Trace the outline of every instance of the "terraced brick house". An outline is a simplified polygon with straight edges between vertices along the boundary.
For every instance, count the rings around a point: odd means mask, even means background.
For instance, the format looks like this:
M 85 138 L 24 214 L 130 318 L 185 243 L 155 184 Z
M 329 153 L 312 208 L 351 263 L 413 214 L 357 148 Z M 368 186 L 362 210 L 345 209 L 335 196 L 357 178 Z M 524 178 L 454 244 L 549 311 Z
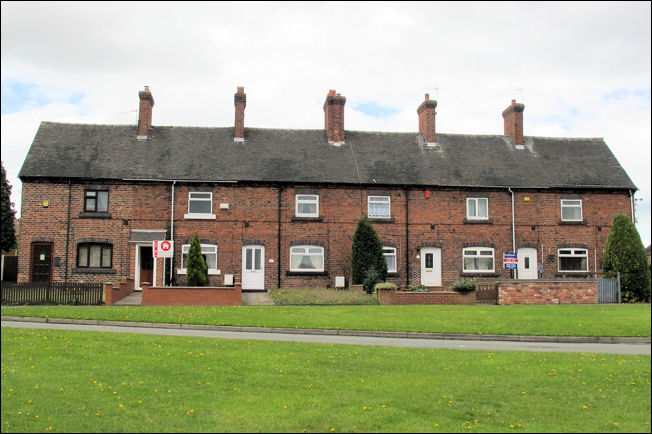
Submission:
M 344 129 L 345 97 L 330 90 L 324 102 L 325 128 L 316 130 L 252 128 L 244 125 L 246 95 L 240 86 L 234 96 L 235 126 L 213 128 L 152 126 L 153 95 L 147 87 L 139 92 L 140 105 L 138 125 L 97 125 L 42 122 L 19 175 L 23 185 L 19 269 L 19 281 L 113 281 L 121 277 L 132 277 L 137 288 L 145 281 L 160 285 L 182 285 L 185 281 L 186 256 L 193 234 L 198 231 L 212 286 L 241 284 L 243 290 L 267 290 L 279 287 L 329 287 L 349 285 L 351 246 L 357 220 L 364 215 L 371 220 L 382 241 L 391 281 L 403 287 L 415 284 L 445 288 L 461 277 L 488 279 L 543 279 L 589 276 L 600 271 L 605 243 L 615 214 L 633 214 L 634 185 L 602 138 L 554 138 L 524 136 L 523 105 L 514 101 L 503 111 L 504 135 L 441 134 L 435 130 L 436 102 L 427 95 L 416 111 L 414 132 L 370 132 Z M 174 240 L 173 258 L 153 260 L 152 240 Z M 517 252 L 519 268 L 514 272 L 503 268 L 503 253 Z

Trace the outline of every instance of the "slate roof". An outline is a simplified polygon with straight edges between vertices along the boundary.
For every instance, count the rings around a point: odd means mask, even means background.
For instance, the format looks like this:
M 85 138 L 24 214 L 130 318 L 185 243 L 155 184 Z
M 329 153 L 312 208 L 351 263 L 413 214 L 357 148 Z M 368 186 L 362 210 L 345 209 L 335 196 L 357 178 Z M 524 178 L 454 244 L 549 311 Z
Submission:
M 19 175 L 22 180 L 37 178 L 79 178 L 94 179 L 239 181 L 437 186 L 637 189 L 602 138 L 565 138 L 525 137 L 525 149 L 516 149 L 507 136 L 494 135 L 437 134 L 437 147 L 428 147 L 421 133 L 401 133 L 346 131 L 346 142 L 340 146 L 328 144 L 325 130 L 304 130 L 245 128 L 245 143 L 233 142 L 233 128 L 172 127 L 153 126 L 147 140 L 137 140 L 135 125 L 101 125 L 42 122 Z

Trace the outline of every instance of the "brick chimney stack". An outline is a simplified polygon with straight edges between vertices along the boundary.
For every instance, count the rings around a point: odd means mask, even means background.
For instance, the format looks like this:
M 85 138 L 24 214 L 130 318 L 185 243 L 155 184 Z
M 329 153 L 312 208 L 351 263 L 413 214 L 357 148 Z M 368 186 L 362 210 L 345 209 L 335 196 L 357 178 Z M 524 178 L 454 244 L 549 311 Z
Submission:
M 154 100 L 148 86 L 145 86 L 144 90 L 139 92 L 139 97 L 140 101 L 139 108 L 139 116 L 138 121 L 137 138 L 143 140 L 147 138 L 149 129 L 151 128 L 152 122 L 152 109 L 154 104 Z
M 234 95 L 235 114 L 234 135 L 234 142 L 244 142 L 244 113 L 246 105 L 246 95 L 244 92 L 244 87 L 237 87 L 237 91 Z
M 514 145 L 524 145 L 523 124 L 523 118 L 524 104 L 517 103 L 512 99 L 511 105 L 504 110 L 502 114 L 504 121 L 504 135 L 510 136 Z
M 343 143 L 345 139 L 344 122 L 344 107 L 346 99 L 334 90 L 330 90 L 327 96 L 323 107 L 325 114 L 325 130 L 326 130 L 329 143 L 339 144 Z
M 431 100 L 428 93 L 426 93 L 424 102 L 421 103 L 417 110 L 419 123 L 419 130 L 424 136 L 428 144 L 432 144 L 436 143 L 436 134 L 435 121 L 437 102 L 436 100 Z

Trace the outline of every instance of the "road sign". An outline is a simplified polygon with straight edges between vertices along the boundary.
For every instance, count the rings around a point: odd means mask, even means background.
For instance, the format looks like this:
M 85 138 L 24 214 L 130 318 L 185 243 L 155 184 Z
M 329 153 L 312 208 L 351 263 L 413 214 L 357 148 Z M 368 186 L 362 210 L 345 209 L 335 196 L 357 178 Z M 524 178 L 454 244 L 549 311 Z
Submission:
M 518 261 L 517 254 L 512 252 L 504 252 L 503 257 L 504 268 L 507 269 L 517 269 L 518 267 Z
M 174 249 L 173 246 L 173 241 L 162 240 L 153 240 L 153 258 L 172 258 Z

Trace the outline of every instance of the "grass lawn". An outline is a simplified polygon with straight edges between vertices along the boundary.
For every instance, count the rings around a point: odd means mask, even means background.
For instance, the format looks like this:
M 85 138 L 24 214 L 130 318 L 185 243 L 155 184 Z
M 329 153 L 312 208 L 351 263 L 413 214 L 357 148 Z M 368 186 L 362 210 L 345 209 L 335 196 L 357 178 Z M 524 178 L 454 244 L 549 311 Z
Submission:
M 485 352 L 250 341 L 47 330 L 6 329 L 2 328 L 2 353 L 1 420 L 3 432 L 427 432 L 650 432 L 650 357 L 575 353 Z
M 465 333 L 476 334 L 505 334 L 579 336 L 651 336 L 651 310 L 649 304 L 624 304 L 620 305 L 527 305 L 493 306 L 274 306 L 183 307 L 137 306 L 88 307 L 84 306 L 52 306 L 2 307 L 2 315 L 44 317 L 196 324 L 271 327 L 397 331 Z

